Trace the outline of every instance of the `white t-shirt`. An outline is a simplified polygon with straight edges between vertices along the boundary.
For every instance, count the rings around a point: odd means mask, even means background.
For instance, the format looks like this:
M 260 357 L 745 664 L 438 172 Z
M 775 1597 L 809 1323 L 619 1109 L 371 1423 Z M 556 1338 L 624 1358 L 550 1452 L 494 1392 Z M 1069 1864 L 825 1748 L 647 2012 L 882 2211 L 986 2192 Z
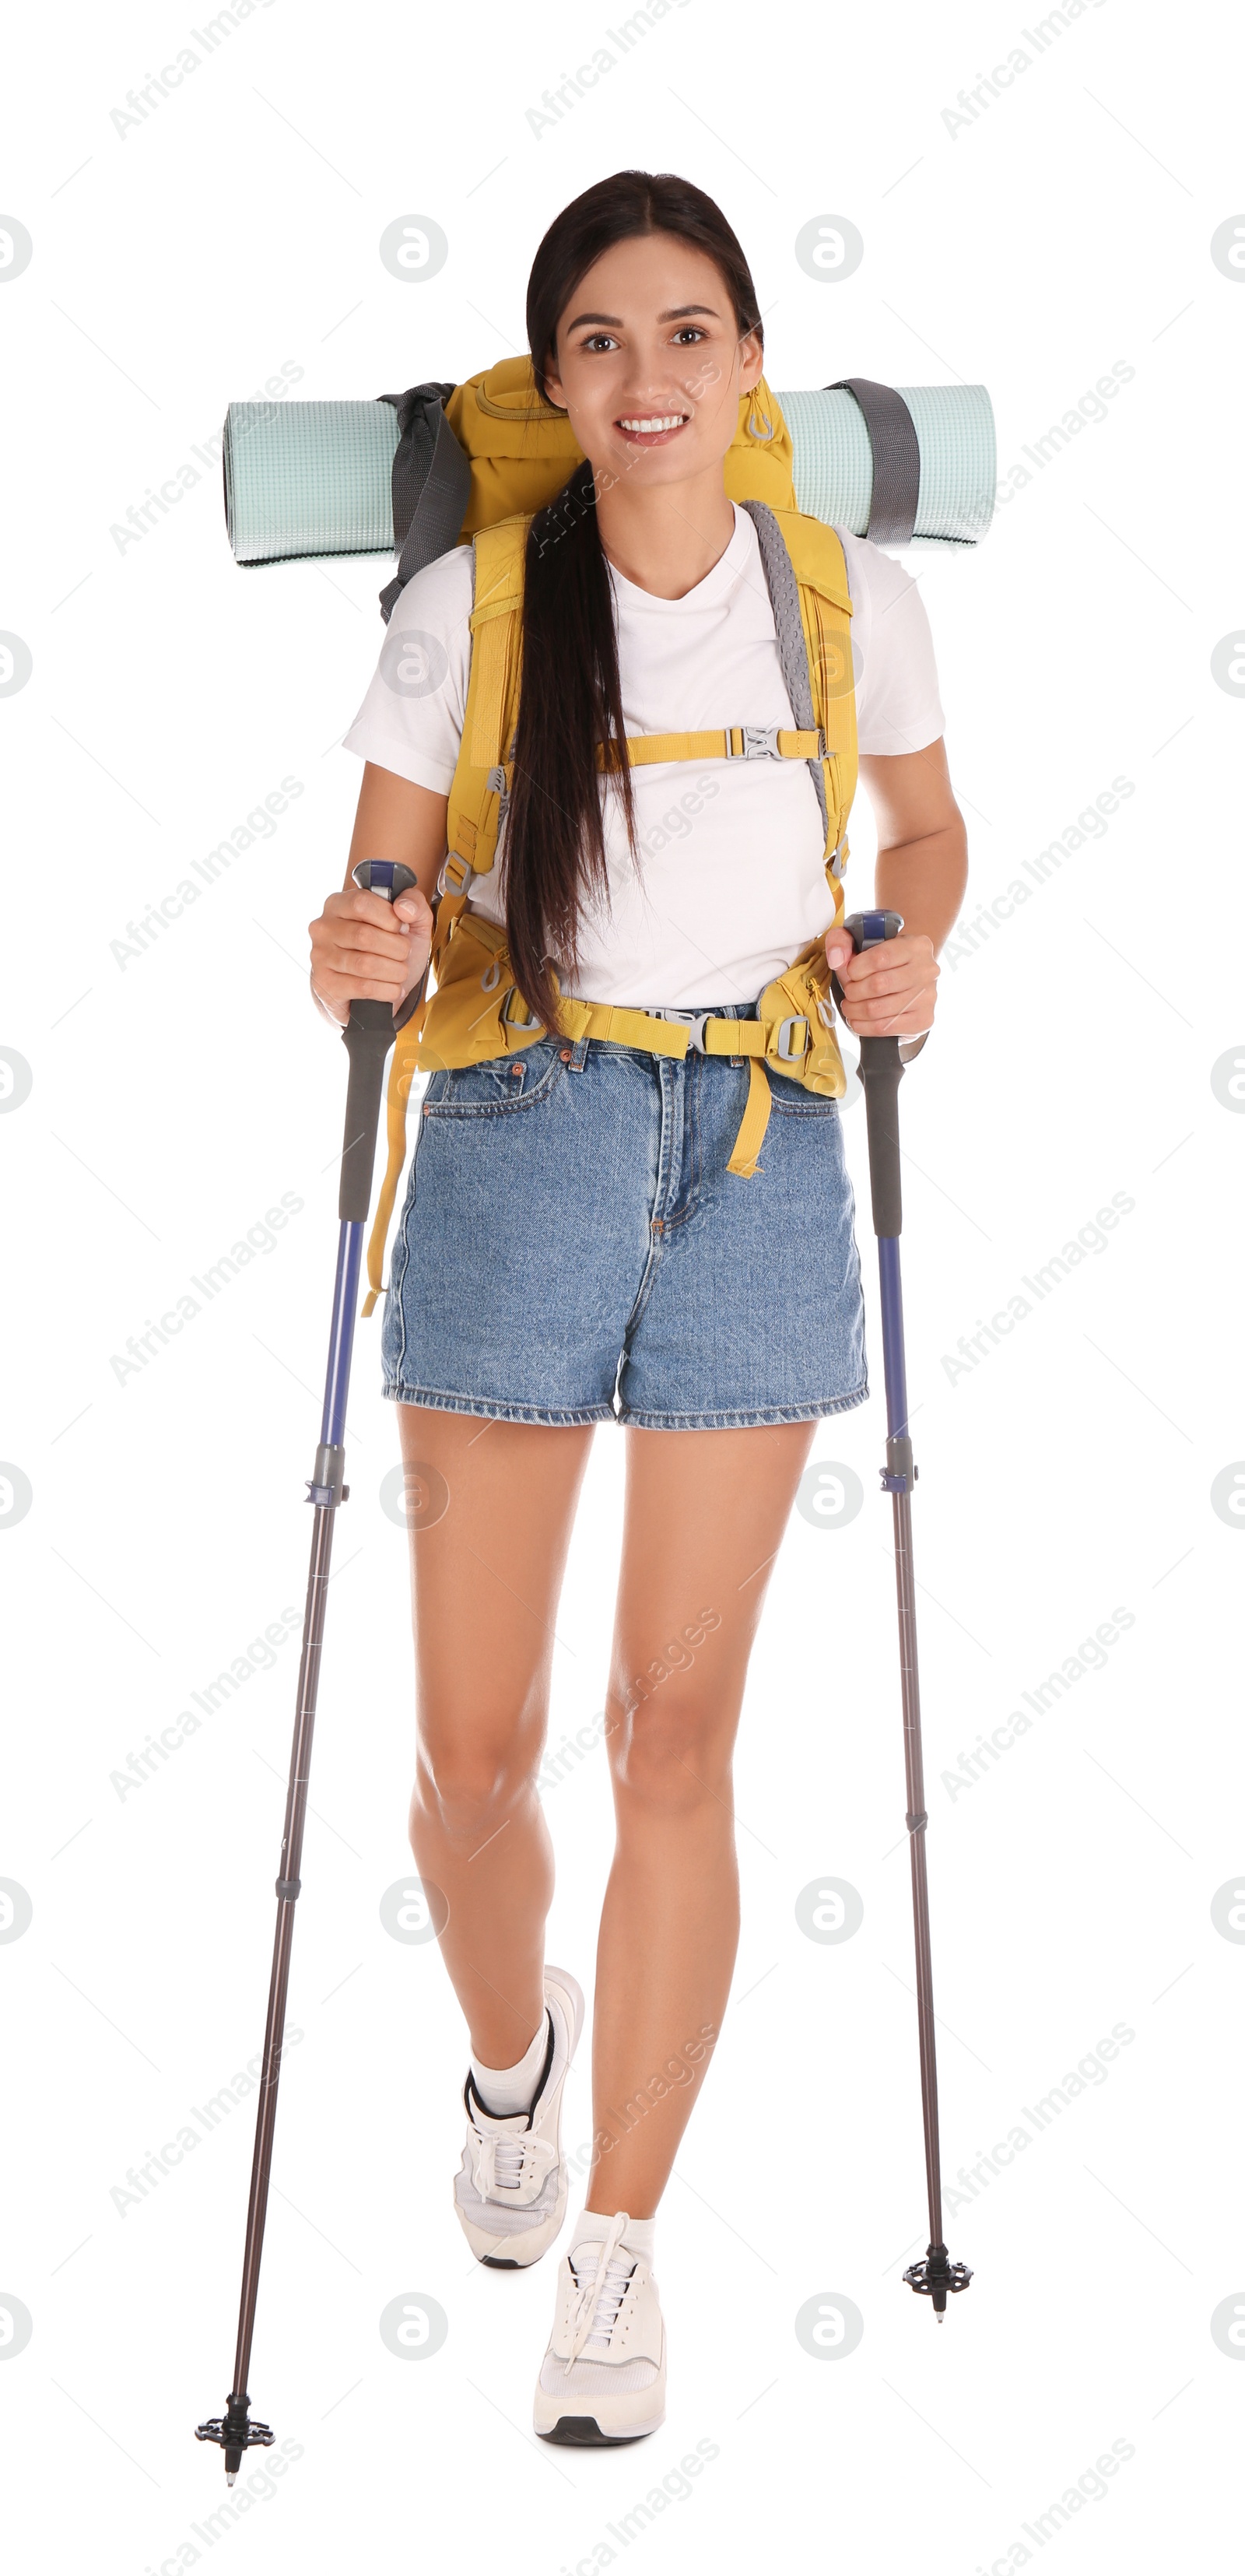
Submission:
M 604 808 L 610 901 L 584 904 L 574 991 L 586 1000 L 671 1008 L 750 1002 L 827 926 L 831 913 L 820 806 L 806 762 L 739 759 L 639 767 L 633 774 L 639 864 L 630 856 L 616 783 L 607 783 Z M 612 569 L 623 711 L 629 735 L 747 724 L 791 727 L 795 719 L 780 669 L 774 621 L 753 521 L 734 504 L 735 534 L 711 572 L 681 599 L 655 597 Z M 377 669 L 344 745 L 369 761 L 441 794 L 451 787 L 465 714 L 470 658 L 471 548 L 461 545 L 414 575 L 396 604 Z M 944 731 L 931 635 L 919 589 L 898 561 L 841 528 L 850 591 L 859 750 L 893 756 L 924 748 Z M 471 882 L 470 908 L 498 922 L 505 918 L 497 865 Z

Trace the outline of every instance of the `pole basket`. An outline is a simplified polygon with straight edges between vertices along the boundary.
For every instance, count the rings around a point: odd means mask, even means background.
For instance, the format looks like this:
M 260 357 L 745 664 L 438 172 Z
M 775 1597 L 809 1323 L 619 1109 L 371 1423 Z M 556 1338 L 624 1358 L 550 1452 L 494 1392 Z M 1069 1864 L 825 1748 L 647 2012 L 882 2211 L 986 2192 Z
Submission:
M 926 2257 L 906 2268 L 903 2278 L 916 2293 L 931 2296 L 935 2312 L 940 2322 L 945 2311 L 947 2295 L 965 2289 L 972 2277 L 971 2269 L 962 2262 L 950 2262 L 945 2244 L 930 2244 Z
M 270 2446 L 275 2438 L 272 2428 L 263 2422 L 249 2420 L 249 2394 L 230 2393 L 225 2416 L 198 2424 L 195 2437 L 201 2441 L 213 2441 L 224 2449 L 227 2481 L 232 2485 L 238 2472 L 244 2451 L 251 2446 Z

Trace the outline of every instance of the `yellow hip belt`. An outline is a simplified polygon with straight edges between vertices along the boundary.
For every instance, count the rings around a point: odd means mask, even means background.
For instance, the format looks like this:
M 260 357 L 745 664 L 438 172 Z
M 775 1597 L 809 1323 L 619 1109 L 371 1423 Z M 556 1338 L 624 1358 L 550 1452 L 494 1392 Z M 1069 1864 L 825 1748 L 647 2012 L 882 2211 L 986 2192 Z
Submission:
M 653 1012 L 559 995 L 560 1035 L 619 1044 L 682 1060 L 690 1050 L 749 1064 L 749 1091 L 727 1169 L 738 1177 L 753 1177 L 768 1123 L 771 1100 L 766 1068 L 824 1096 L 843 1097 L 847 1079 L 834 1032 L 824 938 L 811 942 L 787 971 L 764 988 L 755 1017 L 739 1019 L 695 1012 Z M 387 1094 L 388 1161 L 368 1248 L 369 1291 L 361 1311 L 370 1314 L 381 1291 L 384 1245 L 406 1156 L 406 1106 L 416 1071 L 455 1069 L 514 1055 L 548 1034 L 544 1024 L 530 1017 L 513 981 L 503 928 L 479 916 L 458 911 L 439 946 L 437 986 L 396 1037 Z

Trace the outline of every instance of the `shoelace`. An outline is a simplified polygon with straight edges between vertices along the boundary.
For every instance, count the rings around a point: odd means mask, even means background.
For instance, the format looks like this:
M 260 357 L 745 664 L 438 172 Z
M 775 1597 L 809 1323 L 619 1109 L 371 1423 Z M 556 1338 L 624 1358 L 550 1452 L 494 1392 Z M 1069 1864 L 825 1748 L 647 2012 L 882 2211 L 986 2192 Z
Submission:
M 495 2187 L 504 2190 L 517 2190 L 522 2180 L 524 2163 L 524 2141 L 519 2133 L 498 2137 L 493 2139 L 492 2178 Z
M 567 2375 L 584 2350 L 592 2357 L 606 2356 L 624 2296 L 635 2268 L 634 2258 L 618 2250 L 630 2218 L 627 2213 L 619 2213 L 612 2220 L 606 2241 L 596 2250 L 597 2260 L 593 2271 L 580 2280 L 576 2305 L 571 2320 L 571 2347 L 564 2371 Z
M 473 2179 L 483 2198 L 516 2193 L 527 2176 L 535 2177 L 535 2188 L 539 2189 L 558 2162 L 555 2143 L 524 2130 L 503 2132 L 476 2129 L 473 2123 Z
M 474 2176 L 477 2189 L 486 2200 L 497 2192 L 516 2192 L 523 2180 L 525 2159 L 534 2152 L 535 2144 L 524 2132 L 499 2133 L 489 2130 L 475 2133 Z

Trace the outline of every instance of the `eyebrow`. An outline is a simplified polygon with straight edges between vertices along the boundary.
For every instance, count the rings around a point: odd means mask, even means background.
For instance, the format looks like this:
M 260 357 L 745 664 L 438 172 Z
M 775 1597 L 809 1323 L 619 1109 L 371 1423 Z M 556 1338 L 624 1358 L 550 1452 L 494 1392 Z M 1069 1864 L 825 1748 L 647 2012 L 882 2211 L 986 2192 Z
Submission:
M 672 308 L 656 316 L 659 324 L 703 314 L 715 319 L 720 317 L 714 308 L 693 304 L 679 308 Z M 582 313 L 566 326 L 567 330 L 572 330 L 588 324 L 622 327 L 622 318 L 599 313 Z

